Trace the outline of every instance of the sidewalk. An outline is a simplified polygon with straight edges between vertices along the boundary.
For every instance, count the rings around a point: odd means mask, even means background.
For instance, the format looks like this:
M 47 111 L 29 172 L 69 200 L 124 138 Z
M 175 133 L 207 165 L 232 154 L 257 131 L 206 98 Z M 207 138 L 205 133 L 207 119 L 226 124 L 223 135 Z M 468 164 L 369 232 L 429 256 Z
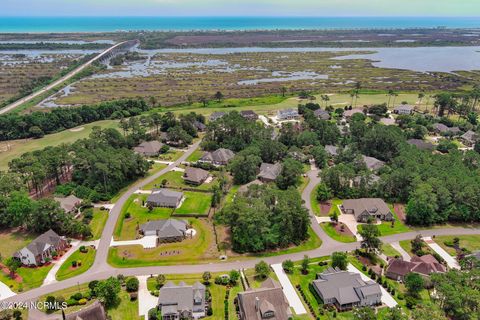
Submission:
M 421 238 L 427 243 L 427 245 L 442 257 L 446 262 L 449 268 L 454 269 L 460 270 L 460 266 L 454 257 L 450 256 L 446 251 L 433 241 L 431 237 L 425 237 Z
M 284 271 L 281 264 L 275 264 L 271 266 L 278 278 L 281 285 L 282 285 L 283 291 L 288 301 L 290 306 L 294 311 L 296 315 L 306 314 L 307 312 L 302 302 L 285 272 Z

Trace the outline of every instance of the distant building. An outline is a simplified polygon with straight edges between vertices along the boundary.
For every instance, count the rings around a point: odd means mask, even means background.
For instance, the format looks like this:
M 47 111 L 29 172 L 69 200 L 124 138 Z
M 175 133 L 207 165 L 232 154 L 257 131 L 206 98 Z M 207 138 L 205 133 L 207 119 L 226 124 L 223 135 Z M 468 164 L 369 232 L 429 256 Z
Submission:
M 361 113 L 364 114 L 363 109 L 358 108 L 354 108 L 354 109 L 344 111 L 343 116 L 348 119 L 352 117 L 353 115 L 357 113 Z
M 226 165 L 235 156 L 234 152 L 228 149 L 221 148 L 211 152 L 205 152 L 202 156 L 199 161 L 202 162 L 210 163 L 216 165 Z
M 435 147 L 432 143 L 419 139 L 410 139 L 406 141 L 408 144 L 413 145 L 422 150 L 434 150 L 435 148 Z
M 183 282 L 181 282 L 177 285 L 170 281 L 165 284 L 159 291 L 158 302 L 158 308 L 161 312 L 162 318 L 164 320 L 195 319 L 203 318 L 206 314 L 206 287 L 198 281 L 192 285 L 188 285 Z
M 201 185 L 209 176 L 209 172 L 205 170 L 198 168 L 191 167 L 187 167 L 185 170 L 183 177 L 186 183 L 192 184 L 195 185 Z
M 298 119 L 300 116 L 297 109 L 283 109 L 277 111 L 277 118 L 279 121 L 290 120 Z
M 352 181 L 352 185 L 358 188 L 359 187 L 363 184 L 361 183 L 364 182 L 367 186 L 371 186 L 380 181 L 380 177 L 378 175 L 372 174 L 370 174 L 366 176 L 358 176 L 354 177 Z
M 199 121 L 194 121 L 193 126 L 194 124 L 194 126 L 197 130 L 198 131 L 202 132 L 206 130 L 207 126 L 203 123 Z
M 393 111 L 395 114 L 404 115 L 408 115 L 412 114 L 414 110 L 414 106 L 408 105 L 398 105 L 400 106 L 396 106 Z
M 387 125 L 387 126 L 391 125 L 395 125 L 395 119 L 389 118 L 381 118 L 380 121 L 383 125 Z
M 240 111 L 240 115 L 244 118 L 248 120 L 255 121 L 258 119 L 258 115 L 252 110 L 242 110 L 244 111 Z
M 188 224 L 185 220 L 169 219 L 163 219 L 161 220 L 154 220 L 140 225 L 140 232 L 145 236 L 157 236 L 159 242 L 172 242 L 183 241 L 186 237 L 186 232 L 188 228 Z
M 327 111 L 320 109 L 318 109 L 314 111 L 315 118 L 316 117 L 323 120 L 330 120 L 331 116 L 330 115 Z
M 160 151 L 163 146 L 164 145 L 160 142 L 155 140 L 153 141 L 149 141 L 143 142 L 133 149 L 134 151 L 135 152 L 144 156 L 155 156 L 159 155 Z
M 329 156 L 334 157 L 338 155 L 338 147 L 333 145 L 326 145 L 325 148 L 325 150 Z
M 214 112 L 210 115 L 209 120 L 211 121 L 215 121 L 221 118 L 227 114 L 224 112 Z
M 14 253 L 13 257 L 17 259 L 24 265 L 33 265 L 37 266 L 46 263 L 48 259 L 52 259 L 52 252 L 59 252 L 64 250 L 68 247 L 68 243 L 66 237 L 60 236 L 51 229 L 39 236 L 31 242 L 25 247 L 18 251 Z
M 362 159 L 366 166 L 369 170 L 376 171 L 383 167 L 385 164 L 386 163 L 382 161 L 373 157 L 362 155 Z
M 394 218 L 393 214 L 388 206 L 382 199 L 378 198 L 361 198 L 359 199 L 350 199 L 344 200 L 340 207 L 343 213 L 348 214 L 353 214 L 358 222 L 367 222 L 370 218 L 387 221 L 392 221 Z
M 379 284 L 371 280 L 367 281 L 362 280 L 361 275 L 357 273 L 353 273 L 348 271 L 342 271 L 338 269 L 329 268 L 325 271 L 317 275 L 317 279 L 312 283 L 314 289 L 326 305 L 334 305 L 340 310 L 348 310 L 355 307 L 374 306 L 381 304 L 382 293 Z
M 272 182 L 276 180 L 276 179 L 280 174 L 282 170 L 282 164 L 278 162 L 274 164 L 264 163 L 262 163 L 260 168 L 260 172 L 258 175 L 258 179 L 263 182 Z
M 478 136 L 474 131 L 470 130 L 469 130 L 460 137 L 464 144 L 468 146 L 473 146 L 475 143 L 478 137 Z
M 444 134 L 458 135 L 461 131 L 458 127 L 449 127 L 441 123 L 437 123 L 433 124 L 433 130 L 437 133 Z
M 238 293 L 239 317 L 240 320 L 261 320 L 265 319 L 280 320 L 289 320 L 292 316 L 289 304 L 284 294 L 281 286 L 275 281 L 270 278 L 263 282 L 261 288 L 257 289 L 250 289 L 244 292 Z
M 82 199 L 79 198 L 74 195 L 70 195 L 66 197 L 55 197 L 54 200 L 59 203 L 61 208 L 67 213 L 75 213 L 82 202 Z
M 401 259 L 390 259 L 388 267 L 386 271 L 386 276 L 391 279 L 399 281 L 404 281 L 405 277 L 408 273 L 417 273 L 424 277 L 428 277 L 432 273 L 444 273 L 447 271 L 445 266 L 439 263 L 434 256 L 429 254 L 419 257 L 415 256 L 409 261 L 405 261 Z
M 95 302 L 75 312 L 65 315 L 65 320 L 106 320 L 107 316 L 104 308 L 102 304 L 97 300 Z
M 147 199 L 147 206 L 156 207 L 160 207 L 177 208 L 180 204 L 183 198 L 183 193 L 167 189 L 161 188 L 163 189 L 154 189 Z

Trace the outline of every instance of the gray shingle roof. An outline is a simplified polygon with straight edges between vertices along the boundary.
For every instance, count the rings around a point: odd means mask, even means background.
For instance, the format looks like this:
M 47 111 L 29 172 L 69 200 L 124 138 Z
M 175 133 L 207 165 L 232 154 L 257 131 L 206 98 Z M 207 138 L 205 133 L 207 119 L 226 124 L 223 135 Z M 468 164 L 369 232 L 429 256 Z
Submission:
M 191 286 L 181 282 L 177 285 L 170 281 L 162 287 L 159 291 L 158 303 L 162 306 L 162 314 L 173 313 L 176 311 L 180 312 L 186 310 L 194 312 L 195 311 L 204 311 L 205 305 L 205 286 L 198 282 Z M 199 297 L 203 300 L 200 305 L 194 305 L 194 299 Z
M 82 199 L 79 198 L 74 195 L 70 195 L 66 197 L 56 197 L 53 199 L 59 203 L 61 208 L 66 212 L 71 212 L 76 206 L 82 202 Z
M 172 205 L 172 206 L 176 205 L 179 200 L 183 197 L 183 193 L 167 189 L 154 189 L 147 199 L 147 202 L 160 203 L 167 203 Z
M 222 148 L 221 148 L 211 152 L 205 152 L 200 159 L 201 161 L 219 163 L 227 163 L 235 156 L 234 152 L 228 149 Z
M 258 176 L 260 178 L 266 179 L 269 180 L 275 180 L 281 172 L 282 170 L 282 164 L 278 162 L 274 164 L 264 163 L 262 163 L 260 168 L 260 172 Z
M 348 199 L 343 201 L 342 206 L 345 210 L 352 210 L 355 217 L 357 218 L 361 215 L 366 212 L 371 215 L 385 215 L 391 212 L 388 206 L 382 199 L 378 198 L 362 198 L 358 199 Z
M 362 155 L 363 162 L 364 162 L 368 169 L 373 170 L 377 170 L 384 166 L 385 164 L 386 163 L 382 161 L 373 157 Z
M 61 237 L 51 229 L 46 232 L 42 234 L 35 239 L 26 246 L 27 249 L 35 255 L 38 255 L 42 253 L 50 246 L 57 247 L 61 242 L 64 238 Z
M 185 170 L 184 175 L 184 180 L 196 183 L 201 183 L 206 180 L 209 175 L 209 172 L 205 170 L 198 168 L 191 167 L 187 167 Z
M 331 156 L 337 156 L 338 154 L 338 147 L 331 145 L 326 145 L 325 147 L 325 151 Z
M 408 142 L 407 143 L 411 145 L 415 145 L 418 148 L 424 150 L 432 150 L 436 147 L 431 143 L 420 139 L 410 139 L 406 141 Z
M 461 138 L 471 143 L 477 142 L 476 141 L 477 135 L 474 131 L 470 130 L 469 130 L 461 136 Z
M 318 109 L 314 111 L 314 115 L 318 118 L 325 120 L 326 120 L 330 119 L 330 115 L 327 111 L 320 109 Z
M 143 142 L 136 147 L 135 146 L 134 151 L 140 154 L 147 155 L 158 154 L 163 145 L 161 142 L 154 140 L 152 141 L 147 141 Z
M 223 117 L 227 113 L 223 112 L 215 112 L 211 114 L 209 118 L 211 120 L 209 121 L 214 121 L 219 119 Z
M 150 231 L 156 231 L 159 238 L 181 237 L 185 235 L 187 228 L 188 223 L 184 220 L 168 219 L 163 220 L 156 220 L 150 221 L 140 226 L 140 230 L 144 233 Z

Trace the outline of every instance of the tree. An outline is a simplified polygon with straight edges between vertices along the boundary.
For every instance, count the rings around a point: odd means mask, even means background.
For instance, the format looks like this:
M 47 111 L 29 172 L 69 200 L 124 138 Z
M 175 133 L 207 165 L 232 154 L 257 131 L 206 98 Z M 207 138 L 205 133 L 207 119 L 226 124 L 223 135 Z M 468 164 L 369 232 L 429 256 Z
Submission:
M 292 274 L 294 270 L 294 264 L 292 260 L 286 260 L 282 262 L 282 267 L 286 273 Z
M 362 247 L 366 249 L 368 251 L 367 252 L 380 250 L 381 248 L 381 241 L 378 237 L 380 236 L 380 232 L 377 226 L 372 224 L 364 224 L 366 225 L 362 225 L 362 227 L 359 231 L 359 233 L 363 239 L 362 242 Z
M 412 312 L 412 319 L 415 320 L 447 320 L 443 311 L 438 308 L 438 306 L 430 302 L 425 302 L 421 304 L 416 306 L 416 307 Z
M 308 272 L 309 267 L 310 259 L 307 255 L 304 255 L 304 256 L 301 263 L 302 272 L 303 274 L 307 274 Z
M 408 317 L 400 306 L 396 305 L 398 306 L 391 308 L 389 308 L 383 319 L 388 320 L 406 320 L 410 319 Z M 433 318 L 431 319 L 435 319 L 437 318 Z
M 411 224 L 418 225 L 431 225 L 438 220 L 437 212 L 438 210 L 437 197 L 431 185 L 424 183 L 420 183 L 411 195 L 406 207 L 407 222 Z
M 286 91 L 287 93 L 287 88 L 284 86 L 283 85 L 280 89 L 282 96 L 283 97 L 285 97 Z
M 236 284 L 240 277 L 240 273 L 236 270 L 231 270 L 229 274 L 230 283 L 234 285 L 236 285 Z
M 221 102 L 222 98 L 223 100 L 224 95 L 219 91 L 217 91 L 214 96 L 215 99 L 219 102 Z
M 126 290 L 129 292 L 134 292 L 138 291 L 139 285 L 139 280 L 135 277 L 130 277 L 126 282 Z
M 314 146 L 316 147 L 312 148 L 310 152 L 314 160 L 316 165 L 319 169 L 323 169 L 326 165 L 328 159 L 328 155 L 324 147 L 320 146 Z
M 245 155 L 237 154 L 232 160 L 229 166 L 231 172 L 233 176 L 234 182 L 236 184 L 244 184 L 254 180 L 257 174 L 258 168 L 262 161 L 260 157 L 256 155 L 250 154 Z
M 161 288 L 164 284 L 166 280 L 166 278 L 163 274 L 159 274 L 157 275 L 155 281 L 156 279 L 157 288 Z
M 330 215 L 330 220 L 335 223 L 338 223 L 339 219 L 339 215 L 337 210 L 335 208 L 332 213 Z
M 333 252 L 331 256 L 332 263 L 331 263 L 333 268 L 339 268 L 342 270 L 346 270 L 348 265 L 348 258 L 346 253 L 342 252 Z
M 119 295 L 121 288 L 119 280 L 114 277 L 111 277 L 106 280 L 100 281 L 95 288 L 95 294 L 104 304 L 108 308 L 117 304 L 119 301 L 118 293 Z
M 322 182 L 317 186 L 316 191 L 316 197 L 317 201 L 322 202 L 326 201 L 332 198 L 332 193 L 329 187 L 323 182 Z
M 211 273 L 207 271 L 205 271 L 202 276 L 202 278 L 204 282 L 204 283 L 208 285 L 210 282 L 210 280 L 212 277 Z
M 422 255 L 419 253 L 421 253 L 426 244 L 425 243 L 423 240 L 421 235 L 418 235 L 413 239 L 411 241 L 412 252 L 416 254 L 417 255 Z
M 457 102 L 454 98 L 452 94 L 448 93 L 441 93 L 436 95 L 435 96 L 435 100 L 434 105 L 435 107 L 438 111 L 438 115 L 439 117 L 443 117 L 445 113 L 445 111 L 448 111 L 448 115 L 456 110 Z
M 21 265 L 20 261 L 19 260 L 12 257 L 10 257 L 6 259 L 5 264 L 9 270 L 10 272 L 10 277 L 13 279 L 17 270 Z
M 303 167 L 301 163 L 291 158 L 288 158 L 282 162 L 282 170 L 279 176 L 277 177 L 276 182 L 279 189 L 285 190 L 292 186 L 296 186 L 299 182 L 300 176 L 302 173 Z
M 376 320 L 377 318 L 375 314 L 374 309 L 370 307 L 364 307 L 360 308 L 355 308 L 353 311 L 353 319 L 358 320 Z
M 255 265 L 255 272 L 257 277 L 261 279 L 264 279 L 268 277 L 270 273 L 270 267 L 264 260 L 261 261 Z
M 420 290 L 421 291 L 424 287 L 424 282 L 423 278 L 419 274 L 410 272 L 412 273 L 408 273 L 405 277 L 405 286 L 408 290 L 408 294 L 414 297 L 419 297 Z

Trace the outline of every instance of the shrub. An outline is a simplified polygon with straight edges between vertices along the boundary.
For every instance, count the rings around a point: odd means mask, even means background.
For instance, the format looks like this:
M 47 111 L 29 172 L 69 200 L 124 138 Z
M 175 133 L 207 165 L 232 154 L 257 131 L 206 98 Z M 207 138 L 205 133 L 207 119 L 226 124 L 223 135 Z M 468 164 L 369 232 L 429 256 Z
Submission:
M 210 307 L 208 307 L 207 312 L 207 316 L 212 316 L 213 314 L 213 309 Z
M 71 264 L 72 264 L 72 267 L 76 268 L 77 266 L 77 261 L 75 260 L 73 260 Z
M 80 305 L 85 305 L 87 303 L 87 299 L 83 298 L 79 300 L 78 303 Z
M 134 292 L 138 291 L 139 284 L 139 280 L 135 277 L 131 277 L 133 278 L 129 278 L 126 283 L 126 290 L 129 292 Z
M 74 299 L 70 299 L 72 298 L 68 299 L 66 302 L 68 307 L 69 306 L 74 306 L 78 304 L 78 301 Z
M 77 301 L 83 298 L 83 297 L 82 293 L 78 292 L 74 294 L 69 298 L 76 300 Z
M 89 282 L 88 286 L 91 291 L 93 292 L 99 281 L 98 280 L 94 280 L 90 282 Z
M 126 212 L 124 216 L 125 219 L 129 219 L 131 217 L 131 213 L 130 212 Z
M 82 245 L 81 247 L 80 245 L 79 251 L 82 253 L 87 253 L 88 251 L 88 249 L 86 247 Z
M 131 292 L 130 295 L 130 301 L 134 301 L 137 300 L 138 296 L 139 295 L 135 292 Z
M 153 308 L 148 311 L 148 320 L 158 320 L 157 313 L 158 315 L 158 310 L 155 308 Z
M 362 271 L 367 271 L 367 269 L 366 265 L 362 265 Z

